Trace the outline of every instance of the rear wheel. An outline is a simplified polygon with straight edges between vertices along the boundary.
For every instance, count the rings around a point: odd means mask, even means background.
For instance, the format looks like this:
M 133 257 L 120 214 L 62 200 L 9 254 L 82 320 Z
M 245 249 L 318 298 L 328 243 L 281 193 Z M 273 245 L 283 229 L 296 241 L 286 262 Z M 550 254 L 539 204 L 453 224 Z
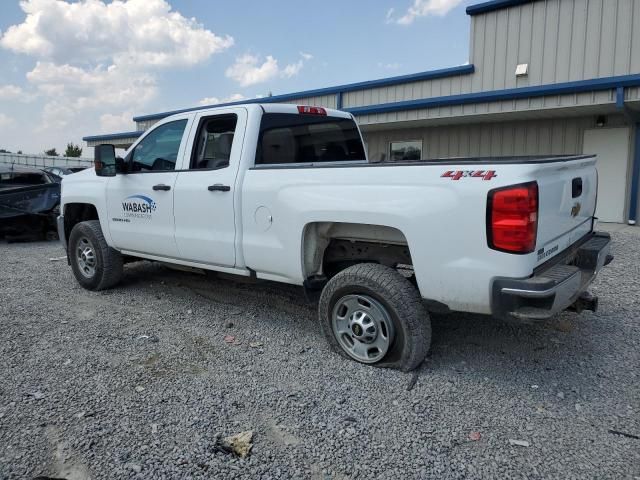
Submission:
M 358 264 L 336 274 L 326 285 L 321 295 L 319 307 L 319 316 L 322 329 L 330 345 L 343 356 L 363 363 L 409 371 L 420 365 L 428 352 L 431 339 L 431 328 L 429 318 L 416 287 L 393 269 L 379 264 Z
M 73 228 L 69 240 L 68 253 L 73 272 L 80 285 L 89 290 L 105 290 L 115 285 L 121 280 L 123 273 L 123 262 L 121 254 L 113 248 L 109 247 L 104 237 L 98 220 L 92 220 L 78 223 Z

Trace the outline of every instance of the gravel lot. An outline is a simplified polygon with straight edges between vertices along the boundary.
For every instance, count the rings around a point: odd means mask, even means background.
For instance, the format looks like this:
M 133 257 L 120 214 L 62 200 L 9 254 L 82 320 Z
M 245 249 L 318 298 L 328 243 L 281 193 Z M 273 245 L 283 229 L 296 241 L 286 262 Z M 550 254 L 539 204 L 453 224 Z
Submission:
M 250 285 L 173 270 L 146 261 L 128 265 L 124 284 L 110 291 L 95 294 L 78 287 L 66 262 L 49 260 L 62 255 L 59 243 L 0 244 L 0 478 L 33 478 L 40 475 L 71 479 L 94 478 L 301 478 L 324 479 L 365 478 L 403 479 L 420 478 L 640 478 L 640 326 L 640 234 L 620 232 L 614 235 L 616 261 L 605 270 L 591 291 L 601 296 L 599 314 L 564 315 L 550 322 L 522 326 L 473 315 L 435 316 L 432 355 L 415 375 L 361 366 L 328 351 L 316 321 L 315 313 L 296 288 L 274 284 Z M 253 429 L 254 450 L 246 460 L 215 450 L 217 438 Z M 235 344 L 225 343 L 225 335 L 235 336 Z M 509 444 L 511 440 L 524 441 L 526 446 Z

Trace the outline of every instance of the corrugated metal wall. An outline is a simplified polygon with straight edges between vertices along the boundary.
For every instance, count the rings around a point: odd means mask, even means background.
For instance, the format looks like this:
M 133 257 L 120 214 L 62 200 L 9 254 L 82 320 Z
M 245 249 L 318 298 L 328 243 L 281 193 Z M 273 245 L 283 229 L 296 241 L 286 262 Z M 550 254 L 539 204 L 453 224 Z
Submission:
M 471 17 L 471 62 L 476 67 L 473 74 L 349 92 L 343 95 L 343 107 L 352 107 L 528 86 L 541 85 L 635 73 L 640 73 L 640 0 L 543 0 Z M 405 120 L 512 111 L 533 110 L 542 108 L 606 104 L 616 101 L 613 90 L 586 94 L 564 95 L 520 101 L 512 101 L 441 108 L 362 117 L 362 123 L 381 123 Z M 529 76 L 516 78 L 515 69 L 519 63 L 529 63 Z M 625 93 L 628 100 L 638 100 L 638 89 L 634 88 Z
M 543 0 L 471 17 L 471 60 L 477 68 L 472 83 L 472 91 L 491 90 L 613 76 L 640 72 L 640 0 Z M 518 63 L 529 63 L 529 76 L 515 79 L 515 68 Z
M 461 157 L 568 154 L 583 153 L 583 136 L 586 129 L 595 128 L 595 118 L 590 117 L 546 119 L 511 122 L 453 125 L 425 128 L 400 129 L 384 131 L 363 132 L 367 144 L 370 161 L 381 161 L 383 154 L 385 159 L 389 157 L 389 145 L 390 141 L 415 140 L 423 140 L 423 159 L 430 159 Z M 625 125 L 625 119 L 621 116 L 609 116 L 607 126 L 611 127 Z
M 471 17 L 470 58 L 476 73 L 348 92 L 343 93 L 343 107 L 347 108 L 470 93 L 640 73 L 640 0 L 540 0 Z M 497 113 L 596 105 L 611 105 L 615 103 L 615 91 L 604 91 L 512 101 L 503 101 L 359 116 L 360 123 L 367 124 Z M 336 95 L 299 98 L 289 102 L 336 108 Z M 529 63 L 529 76 L 516 78 L 515 69 L 518 63 Z M 626 89 L 625 96 L 628 101 L 640 100 L 640 88 Z M 137 129 L 146 130 L 152 122 L 140 122 Z

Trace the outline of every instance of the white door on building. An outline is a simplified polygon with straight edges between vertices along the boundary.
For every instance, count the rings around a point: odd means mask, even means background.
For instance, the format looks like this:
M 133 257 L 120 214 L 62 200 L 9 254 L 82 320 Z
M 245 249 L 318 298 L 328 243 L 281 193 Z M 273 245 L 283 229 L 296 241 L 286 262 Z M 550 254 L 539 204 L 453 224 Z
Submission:
M 587 154 L 597 154 L 598 178 L 599 182 L 596 215 L 601 222 L 615 222 L 620 223 L 624 222 L 624 214 L 627 195 L 626 191 L 629 154 L 630 128 L 604 128 L 585 130 L 583 152 Z

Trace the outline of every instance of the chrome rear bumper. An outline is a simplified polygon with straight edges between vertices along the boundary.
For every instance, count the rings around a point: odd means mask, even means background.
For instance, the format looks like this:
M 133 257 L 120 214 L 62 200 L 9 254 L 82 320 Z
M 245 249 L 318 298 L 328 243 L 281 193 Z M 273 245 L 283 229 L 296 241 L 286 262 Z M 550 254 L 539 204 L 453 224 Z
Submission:
M 579 300 L 583 300 L 580 306 L 589 305 L 593 311 L 597 305 L 597 299 L 585 303 L 583 294 L 602 268 L 613 260 L 610 250 L 610 234 L 602 232 L 598 232 L 590 235 L 567 256 L 563 257 L 561 262 L 549 265 L 527 279 L 498 278 L 494 280 L 492 290 L 492 314 L 499 317 L 508 317 L 542 319 L 547 318 L 570 307 Z

